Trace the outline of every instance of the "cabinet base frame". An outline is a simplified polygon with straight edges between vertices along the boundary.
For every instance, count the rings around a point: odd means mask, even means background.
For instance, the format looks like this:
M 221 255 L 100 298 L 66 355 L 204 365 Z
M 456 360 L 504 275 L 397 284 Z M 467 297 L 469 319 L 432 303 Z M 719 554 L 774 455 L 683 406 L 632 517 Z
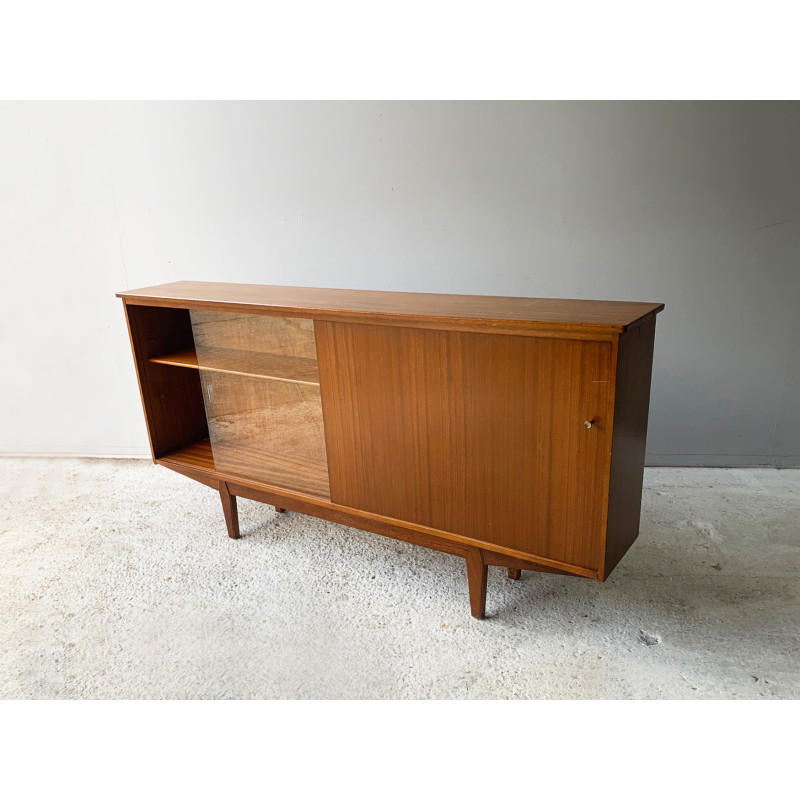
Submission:
M 529 559 L 522 554 L 518 556 L 489 549 L 482 543 L 474 545 L 460 537 L 453 539 L 415 528 L 421 527 L 353 509 L 345 509 L 332 503 L 271 488 L 256 488 L 208 472 L 170 463 L 167 459 L 155 462 L 219 491 L 229 536 L 233 539 L 240 538 L 236 497 L 242 497 L 274 506 L 277 512 L 294 511 L 385 536 L 461 557 L 466 560 L 471 613 L 476 619 L 484 619 L 485 613 L 488 566 L 507 567 L 509 579 L 520 579 L 522 570 L 599 579 L 595 571 L 569 565 L 562 569 Z

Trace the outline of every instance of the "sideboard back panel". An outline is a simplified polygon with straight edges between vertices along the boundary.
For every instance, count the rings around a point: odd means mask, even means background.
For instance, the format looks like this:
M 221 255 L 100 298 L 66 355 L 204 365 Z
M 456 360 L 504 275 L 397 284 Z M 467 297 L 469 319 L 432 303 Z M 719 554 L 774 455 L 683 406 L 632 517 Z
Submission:
M 604 519 L 603 501 L 611 441 L 612 345 L 608 342 L 444 331 L 319 321 L 315 324 L 330 477 L 331 501 L 340 504 L 470 537 L 580 567 L 598 570 Z

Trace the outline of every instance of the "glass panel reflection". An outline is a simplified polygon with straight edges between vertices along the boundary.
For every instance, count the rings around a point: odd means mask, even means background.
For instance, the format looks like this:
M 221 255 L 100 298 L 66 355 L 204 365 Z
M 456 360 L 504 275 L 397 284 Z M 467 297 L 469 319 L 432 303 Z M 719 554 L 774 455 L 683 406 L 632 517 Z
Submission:
M 191 315 L 197 362 L 199 368 L 214 464 L 217 471 L 267 484 L 289 488 L 323 497 L 330 496 L 313 324 L 311 320 L 221 312 L 192 311 Z

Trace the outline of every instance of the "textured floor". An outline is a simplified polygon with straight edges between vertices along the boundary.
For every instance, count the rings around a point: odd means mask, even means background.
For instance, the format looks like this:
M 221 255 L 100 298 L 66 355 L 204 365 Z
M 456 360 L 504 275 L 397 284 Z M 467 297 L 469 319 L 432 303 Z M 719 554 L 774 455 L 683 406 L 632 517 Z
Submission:
M 490 568 L 487 620 L 469 617 L 465 565 L 461 559 L 291 513 L 279 516 L 270 507 L 239 500 L 243 538 L 233 542 L 226 535 L 217 493 L 146 461 L 0 458 L 0 698 L 800 698 L 800 470 L 649 469 L 646 474 L 641 537 L 605 585 L 577 578 L 530 573 L 513 583 L 500 568 Z

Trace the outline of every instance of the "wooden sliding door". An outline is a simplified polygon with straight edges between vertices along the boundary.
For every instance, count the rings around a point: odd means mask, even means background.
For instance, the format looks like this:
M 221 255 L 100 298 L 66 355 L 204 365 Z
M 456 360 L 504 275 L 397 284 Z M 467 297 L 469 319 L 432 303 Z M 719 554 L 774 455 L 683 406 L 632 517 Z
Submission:
M 600 556 L 604 508 L 603 498 L 611 445 L 610 410 L 614 374 L 611 343 L 497 334 L 486 334 L 316 321 L 315 328 L 332 501 L 582 567 L 596 570 Z

